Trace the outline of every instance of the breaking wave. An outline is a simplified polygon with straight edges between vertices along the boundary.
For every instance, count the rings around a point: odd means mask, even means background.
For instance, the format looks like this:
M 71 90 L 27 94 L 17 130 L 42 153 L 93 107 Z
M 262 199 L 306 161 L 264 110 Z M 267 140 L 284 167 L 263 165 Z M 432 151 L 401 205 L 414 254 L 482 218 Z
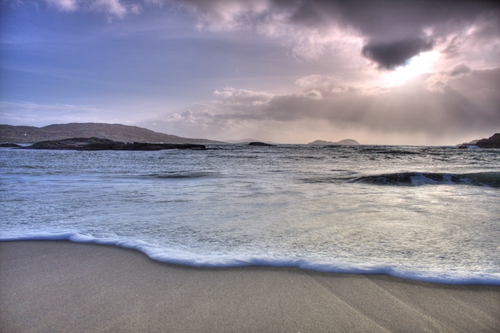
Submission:
M 460 174 L 438 173 L 406 172 L 401 173 L 397 173 L 373 175 L 358 177 L 352 180 L 353 182 L 374 184 L 377 185 L 415 186 L 430 185 L 465 185 L 484 186 L 496 188 L 500 188 L 500 172 L 490 172 L 472 173 Z

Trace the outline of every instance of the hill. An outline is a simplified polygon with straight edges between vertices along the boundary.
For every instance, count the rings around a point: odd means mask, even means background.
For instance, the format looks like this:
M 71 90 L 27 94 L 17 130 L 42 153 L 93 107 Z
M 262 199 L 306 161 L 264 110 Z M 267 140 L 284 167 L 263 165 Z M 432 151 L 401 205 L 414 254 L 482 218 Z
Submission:
M 359 145 L 359 142 L 356 141 L 351 139 L 346 139 L 336 142 L 327 141 L 321 140 L 316 140 L 307 144 L 311 145 Z
M 500 148 L 500 133 L 495 133 L 494 135 L 489 138 L 482 139 L 476 142 L 476 145 L 481 148 Z
M 494 135 L 488 138 L 486 138 L 478 140 L 473 140 L 473 141 L 461 144 L 458 145 L 459 148 L 467 148 L 472 146 L 473 147 L 475 146 L 481 148 L 500 148 L 500 133 L 495 133 Z
M 122 142 L 138 142 L 161 143 L 193 143 L 197 144 L 208 143 L 222 143 L 217 141 L 195 138 L 187 138 L 155 132 L 141 127 L 116 124 L 94 123 L 70 123 L 68 124 L 55 124 L 42 127 L 0 125 L 0 142 L 30 143 L 51 140 L 60 140 L 69 138 L 84 137 L 95 137 Z

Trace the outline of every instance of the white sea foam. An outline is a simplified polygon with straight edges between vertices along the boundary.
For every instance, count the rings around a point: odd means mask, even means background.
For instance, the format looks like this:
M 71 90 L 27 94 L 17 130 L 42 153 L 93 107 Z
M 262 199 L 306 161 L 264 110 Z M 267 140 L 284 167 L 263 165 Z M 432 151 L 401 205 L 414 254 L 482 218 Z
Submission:
M 413 271 L 388 265 L 358 264 L 339 262 L 329 263 L 312 261 L 302 258 L 284 258 L 268 256 L 264 257 L 254 257 L 246 255 L 237 256 L 225 255 L 201 256 L 181 250 L 158 248 L 139 240 L 125 240 L 106 238 L 96 238 L 86 235 L 75 233 L 50 233 L 38 232 L 40 233 L 6 237 L 0 237 L 0 241 L 27 241 L 31 240 L 42 241 L 70 241 L 78 243 L 89 243 L 103 245 L 111 245 L 139 251 L 154 260 L 166 263 L 197 267 L 224 268 L 258 266 L 277 267 L 291 267 L 329 273 L 352 274 L 383 274 L 400 278 L 426 282 L 446 284 L 473 284 L 500 285 L 500 273 L 477 272 L 473 274 L 465 271 L 445 272 L 439 269 L 426 271 L 425 270 Z

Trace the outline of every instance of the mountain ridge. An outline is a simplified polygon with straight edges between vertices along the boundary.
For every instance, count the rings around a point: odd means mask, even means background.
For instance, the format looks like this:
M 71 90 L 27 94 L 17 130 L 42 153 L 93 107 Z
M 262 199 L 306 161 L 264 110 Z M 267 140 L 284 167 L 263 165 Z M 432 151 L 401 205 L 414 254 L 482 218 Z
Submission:
M 222 143 L 224 142 L 199 138 L 188 138 L 156 132 L 142 127 L 118 124 L 96 123 L 68 123 L 66 124 L 52 124 L 44 127 L 22 126 L 17 126 L 0 124 L 0 142 L 31 143 L 42 141 L 55 140 L 59 140 L 78 137 L 95 137 L 123 142 L 138 142 L 161 143 L 193 143 L 197 144 L 206 143 Z

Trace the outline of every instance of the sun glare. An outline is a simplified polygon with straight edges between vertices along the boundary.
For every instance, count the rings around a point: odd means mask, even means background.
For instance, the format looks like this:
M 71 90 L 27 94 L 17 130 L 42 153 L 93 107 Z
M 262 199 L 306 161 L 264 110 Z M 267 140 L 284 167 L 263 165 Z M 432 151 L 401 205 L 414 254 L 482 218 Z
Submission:
M 419 75 L 426 73 L 431 72 L 433 66 L 439 57 L 439 53 L 435 51 L 430 52 L 426 52 L 412 58 L 411 58 L 406 66 L 401 66 L 390 72 L 386 72 L 382 73 L 381 77 L 383 82 L 383 86 L 388 87 L 392 87 L 401 85 Z

